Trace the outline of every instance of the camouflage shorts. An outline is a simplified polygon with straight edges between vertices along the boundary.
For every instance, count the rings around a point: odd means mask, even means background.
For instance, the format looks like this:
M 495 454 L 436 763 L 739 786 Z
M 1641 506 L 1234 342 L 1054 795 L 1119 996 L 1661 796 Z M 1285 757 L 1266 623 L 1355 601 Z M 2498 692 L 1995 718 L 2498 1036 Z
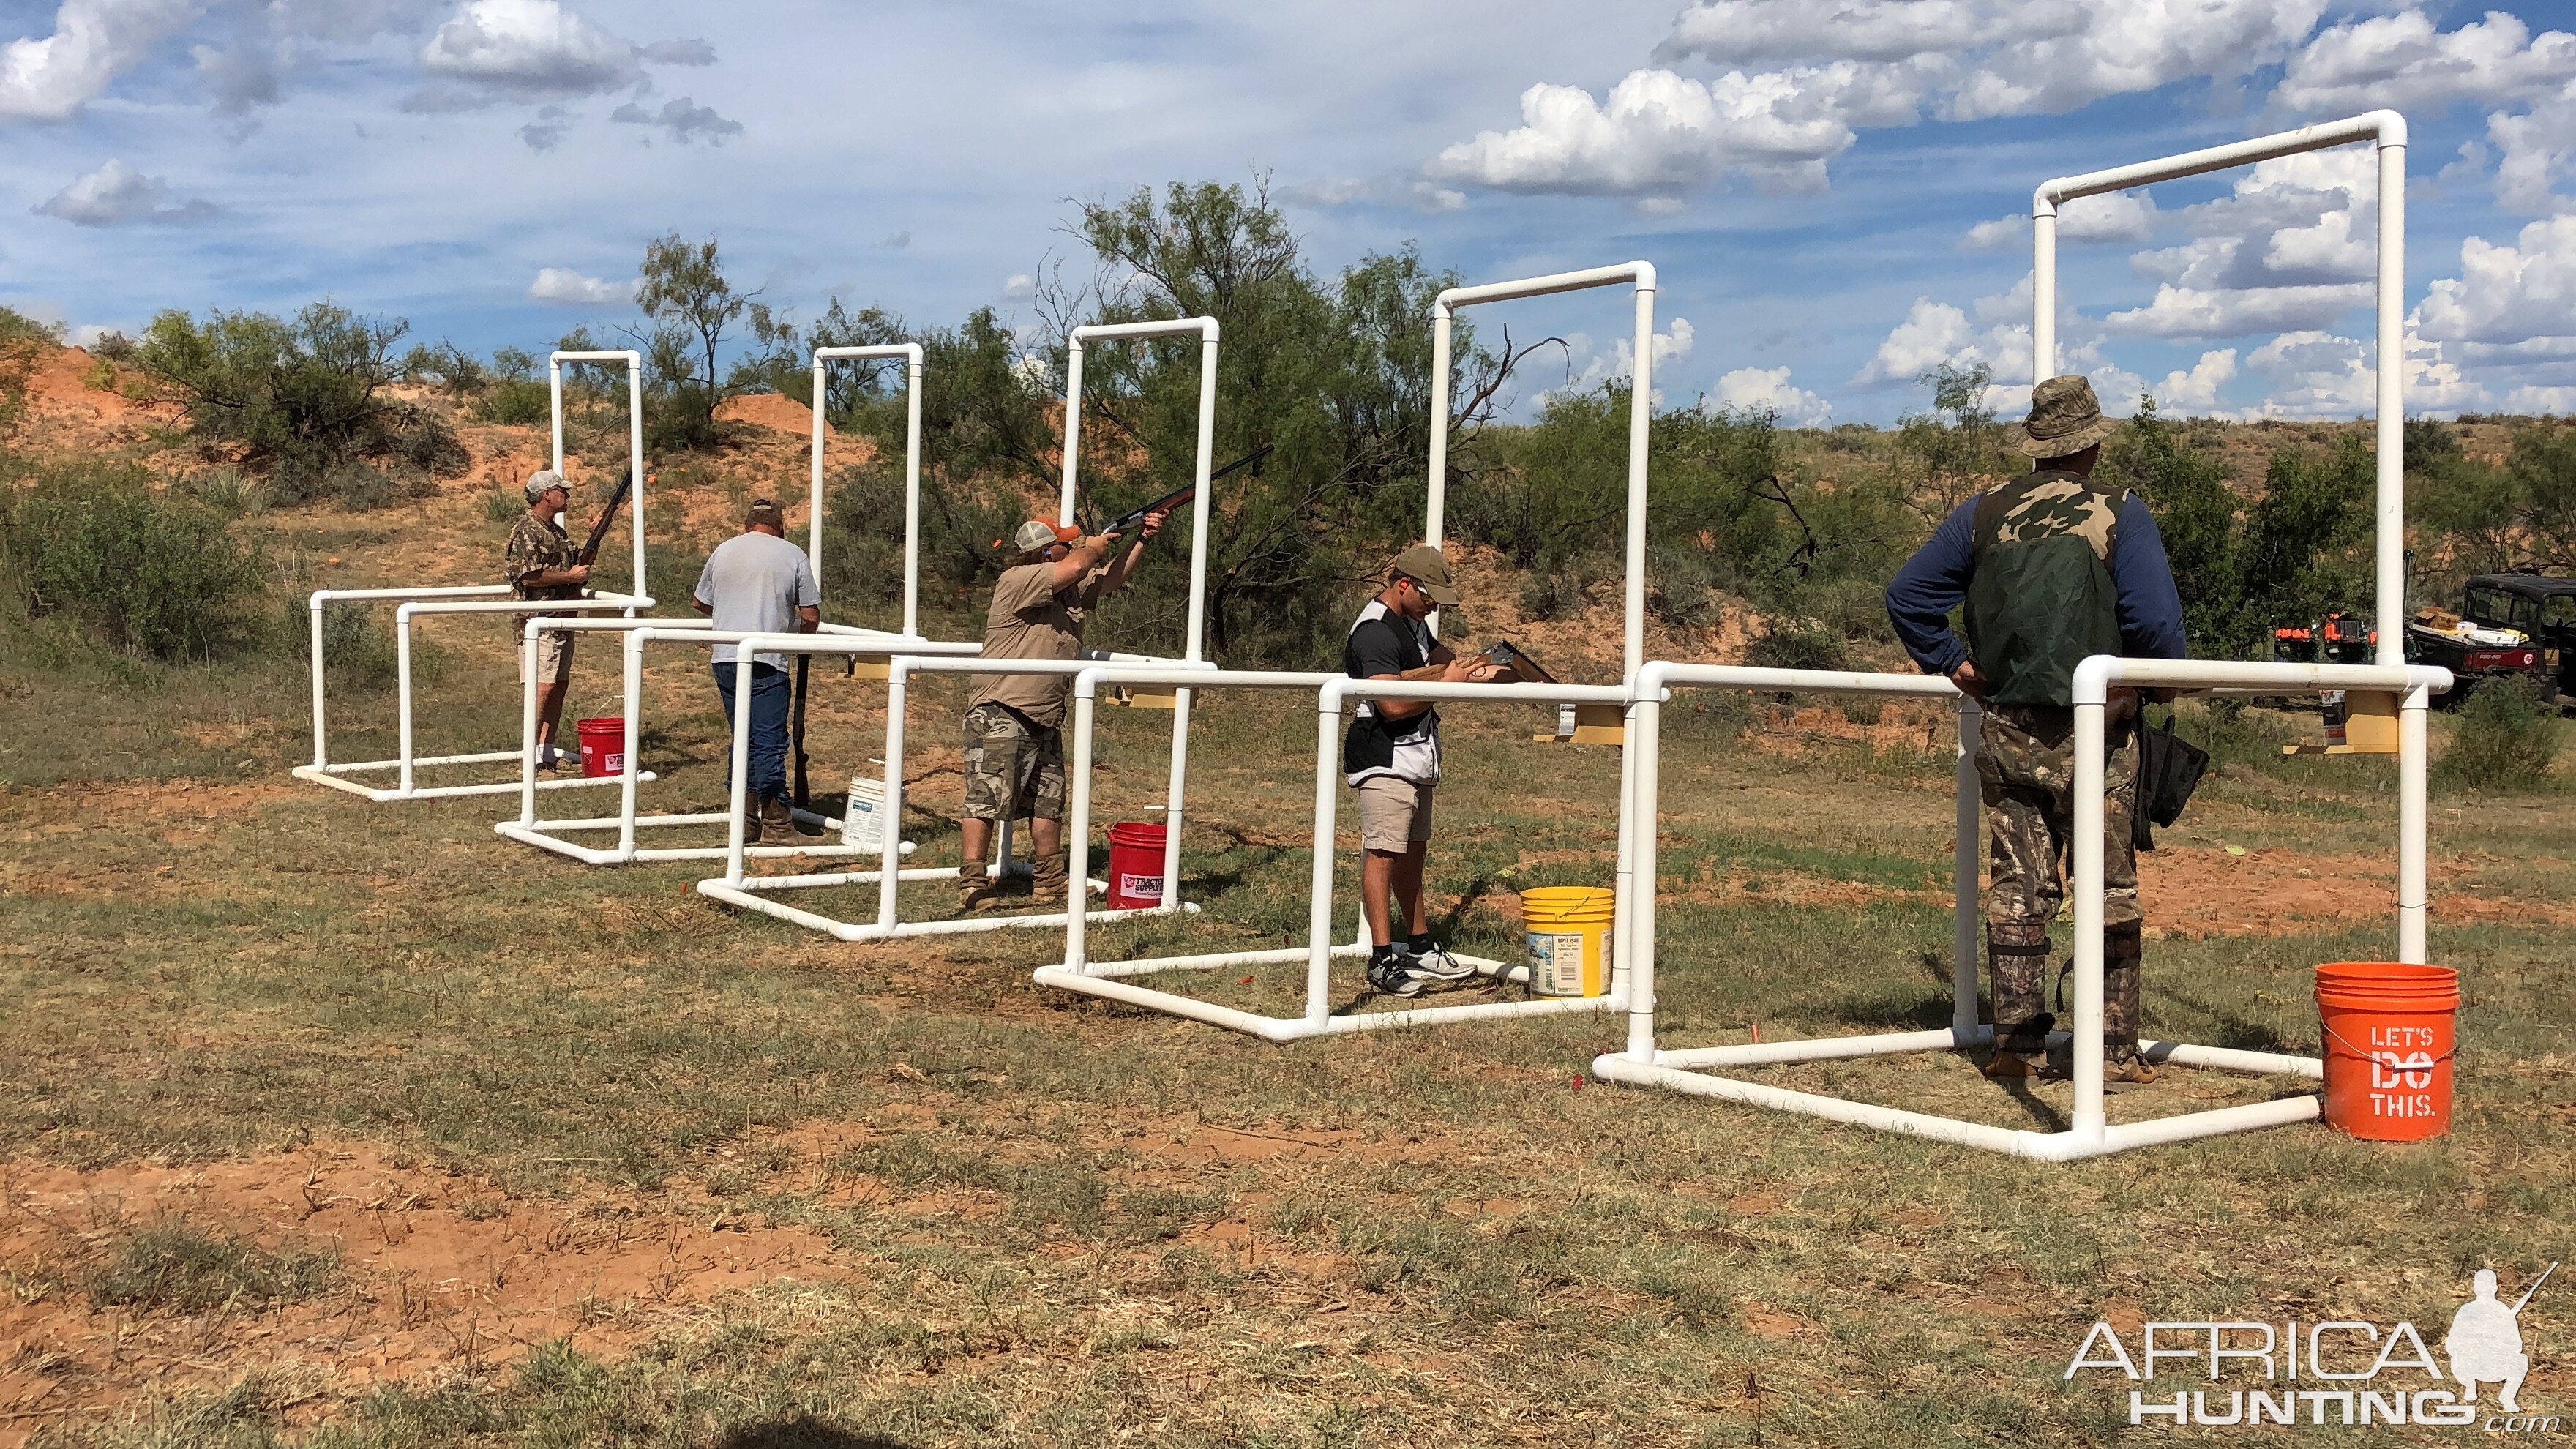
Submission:
M 1990 882 L 1983 902 L 1990 933 L 2003 927 L 2001 939 L 2035 931 L 2038 945 L 2064 897 L 2071 869 L 2072 789 L 2072 710 L 1995 705 L 1984 712 L 1978 764 L 1983 802 L 1990 820 Z M 2106 767 L 2104 823 L 2105 926 L 2134 926 L 2142 920 L 2131 821 L 2135 802 L 2137 765 L 2135 731 L 2123 726 Z
M 965 818 L 989 820 L 1032 819 L 1061 820 L 1064 814 L 1066 783 L 1060 728 L 1041 728 L 1000 704 L 988 703 L 971 708 L 964 720 Z

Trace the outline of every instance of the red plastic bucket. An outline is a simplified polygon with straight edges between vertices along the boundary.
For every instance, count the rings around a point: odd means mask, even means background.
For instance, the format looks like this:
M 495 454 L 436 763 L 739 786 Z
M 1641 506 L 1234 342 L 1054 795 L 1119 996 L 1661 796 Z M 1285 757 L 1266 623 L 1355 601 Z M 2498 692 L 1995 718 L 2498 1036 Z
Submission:
M 1119 823 L 1109 827 L 1110 850 L 1107 903 L 1109 909 L 1126 909 L 1161 905 L 1164 892 L 1164 855 L 1167 836 L 1164 825 L 1148 823 Z
M 614 777 L 624 772 L 625 722 L 622 718 L 593 718 L 579 720 L 577 726 L 582 752 L 582 772 L 585 777 Z
M 2453 1058 L 2459 993 L 2455 969 L 2394 963 L 2332 963 L 2317 967 L 2317 998 L 2324 1028 L 2325 1121 L 2356 1138 L 2380 1141 L 2418 1141 L 2447 1134 L 2453 1103 Z

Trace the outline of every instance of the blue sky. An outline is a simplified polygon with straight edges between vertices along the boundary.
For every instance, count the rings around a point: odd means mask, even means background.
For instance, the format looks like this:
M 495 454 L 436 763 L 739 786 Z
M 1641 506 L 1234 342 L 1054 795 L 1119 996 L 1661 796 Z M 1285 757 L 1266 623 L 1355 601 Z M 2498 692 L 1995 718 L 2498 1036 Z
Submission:
M 1475 281 L 1644 257 L 1661 269 L 1659 391 L 1776 408 L 1790 421 L 1887 421 L 1924 400 L 1915 375 L 1943 359 L 1992 363 L 2005 409 L 2027 396 L 2028 195 L 2039 180 L 2390 105 L 2409 116 L 2410 407 L 2436 412 L 2576 410 L 2576 6 L 2453 7 L 2290 0 L 1923 0 L 1361 4 L 1345 0 L 1037 5 L 747 0 L 723 7 L 636 0 L 22 0 L 0 4 L 1 300 L 74 328 L 136 327 L 160 307 L 287 309 L 323 294 L 482 351 L 629 319 L 621 293 L 650 234 L 720 234 L 734 278 L 810 319 L 832 294 L 937 322 L 990 302 L 1033 324 L 1024 279 L 1072 247 L 1060 228 L 1075 202 L 1174 179 L 1270 179 L 1322 270 L 1418 238 L 1426 257 Z M 2335 417 L 2367 412 L 2374 190 L 2366 146 L 2110 199 L 2064 223 L 2062 349 L 2118 407 L 2150 388 L 2172 412 Z M 1572 355 L 1535 365 L 1532 389 L 1625 371 L 1626 299 L 1603 292 L 1489 311 L 1519 336 L 1567 334 Z

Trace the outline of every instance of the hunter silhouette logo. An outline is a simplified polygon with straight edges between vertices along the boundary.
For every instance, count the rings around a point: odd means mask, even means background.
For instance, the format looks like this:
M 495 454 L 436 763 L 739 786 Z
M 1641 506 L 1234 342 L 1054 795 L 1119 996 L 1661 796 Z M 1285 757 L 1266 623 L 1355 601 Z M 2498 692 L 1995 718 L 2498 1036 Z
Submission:
M 2130 1381 L 2129 1423 L 2208 1427 L 2416 1425 L 2479 1429 L 2489 1433 L 2558 1433 L 2565 1422 L 2557 1416 L 2525 1413 L 2518 1397 L 2534 1362 L 2522 1339 L 2520 1315 L 2560 1265 L 2553 1261 L 2510 1306 L 2498 1299 L 2499 1277 L 2492 1269 L 2475 1273 L 2470 1300 L 2455 1310 L 2437 1355 L 2412 1322 L 2207 1320 L 2146 1322 L 2135 1331 L 2136 1352 L 2107 1321 L 2094 1323 L 2062 1376 L 2068 1382 L 2085 1372 L 2113 1372 Z M 2481 1388 L 2492 1386 L 2495 1413 L 2480 1403 Z
M 2444 1343 L 2453 1378 L 2464 1387 L 2463 1401 L 2475 1404 L 2480 1383 L 2498 1383 L 2500 1407 L 2508 1414 L 2520 1413 L 2517 1395 L 2531 1364 L 2522 1344 L 2518 1315 L 2559 1264 L 2554 1261 L 2509 1310 L 2497 1300 L 2497 1274 L 2484 1268 L 2474 1276 L 2474 1297 L 2456 1312 Z

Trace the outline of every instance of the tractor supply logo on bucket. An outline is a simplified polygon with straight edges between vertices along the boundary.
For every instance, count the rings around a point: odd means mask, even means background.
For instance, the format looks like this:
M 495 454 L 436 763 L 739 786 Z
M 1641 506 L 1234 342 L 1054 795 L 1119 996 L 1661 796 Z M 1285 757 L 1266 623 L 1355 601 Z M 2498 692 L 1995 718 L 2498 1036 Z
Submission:
M 1162 875 L 1123 874 L 1120 878 L 1120 894 L 1130 899 L 1160 901 L 1164 893 Z
M 2415 1425 L 2515 1434 L 2560 1432 L 2562 1416 L 2534 1412 L 2519 1396 L 2534 1361 L 2523 1339 L 2520 1314 L 2558 1265 L 2554 1262 L 2512 1302 L 2501 1301 L 2494 1271 L 2476 1273 L 2468 1301 L 2455 1311 L 2436 1351 L 2411 1322 L 2186 1321 L 2145 1323 L 2126 1339 L 2106 1321 L 2092 1325 L 2061 1377 L 2112 1374 L 2139 1386 L 2128 1389 L 2128 1424 L 2206 1427 L 2349 1427 Z

